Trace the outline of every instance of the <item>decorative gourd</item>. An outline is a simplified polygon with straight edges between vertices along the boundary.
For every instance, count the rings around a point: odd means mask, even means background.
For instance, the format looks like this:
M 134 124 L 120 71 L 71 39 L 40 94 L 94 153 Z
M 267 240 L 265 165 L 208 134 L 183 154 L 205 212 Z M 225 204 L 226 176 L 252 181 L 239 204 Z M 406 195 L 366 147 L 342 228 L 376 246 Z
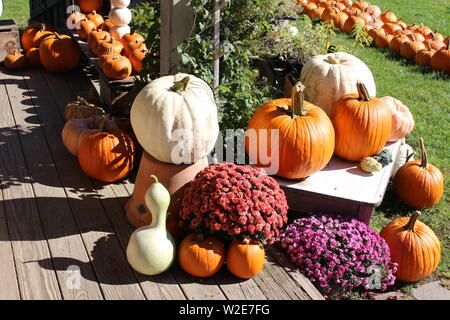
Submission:
M 444 179 L 440 170 L 436 167 L 428 162 L 427 155 L 423 141 L 423 138 L 420 138 L 420 145 L 422 153 L 422 159 L 408 162 L 399 169 L 396 174 L 394 180 L 394 192 L 405 204 L 414 209 L 423 209 L 430 208 L 439 203 L 442 197 L 444 189 Z
M 415 55 L 420 51 L 426 49 L 425 46 L 422 41 L 417 40 L 414 34 L 409 36 L 413 39 L 410 41 L 406 41 L 401 44 L 400 49 L 400 55 L 404 58 L 410 60 L 414 60 Z
M 24 69 L 26 66 L 27 60 L 25 56 L 24 55 L 20 53 L 19 49 L 16 48 L 13 54 L 10 54 L 6 56 L 3 62 L 3 63 L 5 67 L 6 68 L 10 70 L 17 70 Z
M 138 140 L 144 149 L 157 160 L 170 163 L 192 163 L 208 155 L 214 147 L 219 131 L 216 106 L 213 93 L 209 86 L 202 80 L 192 75 L 184 74 L 176 74 L 155 79 L 143 88 L 134 101 L 130 115 L 131 123 Z M 179 141 L 173 139 L 178 137 Z M 174 153 L 178 149 L 179 153 Z
M 247 239 L 240 240 L 234 238 L 228 249 L 227 256 L 227 262 L 226 264 L 229 271 L 238 278 L 247 279 L 251 278 L 260 273 L 264 265 L 265 259 L 265 253 L 263 245 L 259 241 Z
M 437 51 L 433 56 L 431 60 L 431 65 L 433 69 L 437 70 L 450 74 L 450 42 L 447 41 L 446 47 L 443 48 Z
M 78 149 L 78 159 L 80 166 L 85 173 L 89 176 L 100 181 L 107 182 L 113 182 L 121 179 L 127 176 L 133 167 L 134 159 L 134 146 L 130 137 L 123 131 L 118 128 L 113 130 L 105 131 L 94 133 L 84 138 L 81 142 Z
M 142 67 L 142 62 L 143 60 L 146 56 L 149 51 L 148 50 L 144 48 L 145 49 L 138 49 L 133 51 L 129 58 L 133 68 L 133 72 L 134 71 L 138 73 L 141 72 L 143 65 Z
M 112 0 L 110 1 L 112 6 L 114 7 L 123 8 L 128 7 L 130 3 L 130 0 Z
M 26 51 L 27 51 L 33 47 L 33 40 L 35 36 L 36 33 L 44 27 L 46 31 L 55 31 L 55 29 L 51 26 L 47 24 L 39 22 L 37 22 L 32 24 L 23 30 L 21 37 L 22 48 Z
M 122 26 L 120 26 L 114 25 L 110 30 L 111 35 L 117 40 L 121 40 L 123 36 L 129 33 L 130 33 L 130 28 L 128 25 Z
M 105 115 L 105 111 L 101 108 L 93 104 L 88 103 L 84 98 L 78 96 L 75 101 L 68 103 L 65 108 L 64 115 L 66 121 L 73 119 L 80 119 L 87 118 L 98 115 Z
M 392 129 L 388 139 L 389 142 L 394 142 L 407 136 L 413 131 L 415 123 L 412 114 L 407 106 L 403 104 L 400 100 L 389 96 L 380 98 L 389 106 L 392 113 Z
M 110 40 L 106 41 L 102 41 L 98 43 L 97 50 L 97 55 L 102 55 L 108 52 L 110 47 L 111 48 L 113 53 L 119 55 L 122 53 L 124 48 L 121 42 L 112 38 Z
M 342 52 L 337 52 L 324 55 L 318 55 L 313 57 L 303 66 L 300 77 L 300 81 L 306 86 L 305 93 L 305 99 L 311 103 L 320 107 L 330 116 L 334 103 L 345 94 L 354 93 L 356 88 L 356 83 L 359 81 L 363 82 L 368 90 L 368 93 L 372 96 L 376 96 L 376 88 L 374 79 L 372 74 L 368 67 L 359 59 L 349 54 Z
M 124 79 L 130 76 L 132 71 L 132 67 L 130 62 L 128 58 L 123 56 L 118 55 L 114 55 L 106 58 L 106 59 L 102 64 L 102 70 L 106 76 L 112 79 Z
M 270 151 L 273 157 L 277 152 L 271 149 L 272 134 L 271 129 L 278 129 L 278 153 L 278 171 L 271 173 L 289 179 L 298 179 L 305 178 L 325 167 L 333 155 L 335 135 L 332 123 L 323 110 L 309 102 L 303 99 L 304 87 L 299 81 L 292 89 L 292 99 L 279 99 L 271 101 L 258 108 L 249 121 L 245 146 L 251 160 L 257 162 L 260 167 L 275 166 L 274 162 L 269 164 L 260 158 L 267 156 Z
M 153 217 L 151 225 L 139 228 L 133 232 L 129 241 L 126 251 L 127 260 L 134 270 L 145 275 L 154 275 L 159 274 L 167 270 L 173 263 L 175 256 L 175 244 L 174 240 L 170 234 L 166 229 L 166 221 L 167 211 L 170 201 L 170 194 L 164 186 L 160 184 L 155 176 L 151 176 L 155 181 L 146 192 L 145 199 L 145 203 L 152 213 Z
M 104 22 L 104 21 L 103 17 L 94 10 L 86 15 L 86 18 L 91 21 L 94 22 L 96 28 L 99 28 Z
M 105 117 L 101 116 L 94 116 L 84 119 L 77 119 L 75 118 L 67 121 L 62 131 L 62 140 L 64 145 L 67 149 L 72 155 L 77 156 L 79 147 L 82 141 L 88 136 L 94 133 L 104 131 L 109 131 L 115 129 L 119 129 L 117 125 L 114 121 L 110 120 Z
M 40 59 L 43 66 L 47 71 L 58 73 L 71 71 L 71 70 L 75 69 L 78 64 L 80 56 L 80 51 L 79 47 L 70 36 L 55 34 L 44 39 L 41 43 L 39 48 L 40 54 Z
M 178 251 L 178 261 L 182 269 L 189 274 L 198 277 L 208 277 L 213 275 L 219 271 L 225 260 L 225 247 L 223 243 L 219 238 L 212 236 L 206 238 L 201 234 L 190 234 L 180 244 Z
M 441 245 L 439 240 L 433 230 L 419 220 L 420 212 L 416 211 L 409 217 L 404 217 L 393 220 L 381 230 L 380 235 L 384 238 L 390 249 L 391 261 L 397 263 L 398 267 L 395 276 L 397 280 L 405 282 L 415 282 L 424 279 L 435 271 L 439 264 L 441 253 Z
M 41 67 L 42 65 L 41 61 L 40 60 L 40 53 L 39 48 L 31 48 L 26 54 L 26 58 L 30 65 L 34 67 Z
M 85 13 L 91 12 L 94 11 L 98 11 L 102 8 L 103 4 L 103 0 L 79 0 L 78 3 L 79 6 L 81 11 Z
M 371 98 L 365 86 L 362 82 L 358 82 L 356 87 L 359 94 L 351 94 L 345 95 L 334 104 L 332 119 L 336 134 L 336 138 L 335 153 L 340 157 L 352 161 L 360 161 L 362 158 L 370 156 L 381 151 L 386 143 L 391 132 L 392 124 L 392 113 L 385 101 L 377 98 Z
M 404 144 L 400 146 L 397 157 L 396 161 L 394 163 L 392 172 L 391 177 L 394 177 L 397 172 L 403 165 L 409 161 L 415 160 L 413 159 L 414 152 L 413 148 L 409 145 L 408 144 Z
M 110 10 L 109 14 L 109 18 L 114 25 L 117 26 L 125 26 L 129 24 L 131 22 L 132 16 L 130 9 L 126 8 L 118 8 L 115 7 Z
M 70 13 L 67 21 L 67 25 L 70 31 L 71 30 L 75 30 L 79 28 L 79 24 L 81 20 L 86 18 L 86 17 L 83 13 L 74 11 L 76 12 L 74 12 Z
M 377 172 L 382 170 L 382 164 L 372 157 L 364 157 L 360 162 L 360 166 L 363 171 L 370 173 Z
M 83 40 L 87 40 L 89 35 L 92 31 L 96 29 L 95 24 L 95 23 L 91 21 L 86 18 L 80 20 L 80 29 L 78 29 L 78 34 L 79 38 Z

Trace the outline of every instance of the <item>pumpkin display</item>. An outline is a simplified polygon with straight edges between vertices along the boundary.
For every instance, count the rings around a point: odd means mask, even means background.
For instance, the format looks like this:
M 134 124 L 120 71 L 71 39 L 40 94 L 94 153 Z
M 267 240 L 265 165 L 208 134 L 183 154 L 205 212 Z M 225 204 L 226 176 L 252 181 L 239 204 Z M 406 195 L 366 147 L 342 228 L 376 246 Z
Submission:
M 224 263 L 225 259 L 225 247 L 223 242 L 218 238 L 213 236 L 205 237 L 202 235 L 193 233 L 184 238 L 179 247 L 178 254 L 178 260 L 182 269 L 189 274 L 198 277 L 208 277 L 213 275 L 218 272 Z
M 335 102 L 345 94 L 354 93 L 356 88 L 356 84 L 359 80 L 364 83 L 370 95 L 375 97 L 376 93 L 376 88 L 374 79 L 372 73 L 366 65 L 361 60 L 354 56 L 343 52 L 337 52 L 324 55 L 318 55 L 313 57 L 303 66 L 300 77 L 300 81 L 305 85 L 305 99 L 311 103 L 320 107 L 329 115 L 331 115 L 332 108 Z
M 406 41 L 410 41 L 410 37 L 409 39 L 406 35 L 401 34 L 397 34 L 399 35 L 393 37 L 389 43 L 389 46 L 388 46 L 391 51 L 394 51 L 399 53 L 400 51 L 401 44 Z
M 46 30 L 52 32 L 56 31 L 53 27 L 47 24 L 39 22 L 35 22 L 23 30 L 21 37 L 22 48 L 26 51 L 27 51 L 33 47 L 34 47 L 33 43 L 33 39 L 34 39 L 36 33 L 44 28 Z
M 342 30 L 346 20 L 348 19 L 348 15 L 341 11 L 340 11 L 333 15 L 332 17 L 332 21 L 335 27 L 341 30 Z
M 287 179 L 303 179 L 324 168 L 333 155 L 334 145 L 334 131 L 332 123 L 324 111 L 316 105 L 304 100 L 304 85 L 300 81 L 292 88 L 292 99 L 279 99 L 271 101 L 258 108 L 249 121 L 245 146 L 251 160 L 256 161 L 259 167 L 279 167 L 276 172 L 271 173 Z M 278 130 L 278 150 L 272 150 L 272 129 Z M 277 164 L 273 163 L 268 164 L 264 159 L 269 153 L 273 157 L 278 155 Z M 262 153 L 261 148 L 268 151 Z
M 74 30 L 79 29 L 80 25 L 79 24 L 81 20 L 86 18 L 86 14 L 85 16 L 83 13 L 75 11 L 75 12 L 70 13 L 67 20 L 67 25 L 69 30 Z
M 107 59 L 118 55 L 113 52 L 113 48 L 111 47 L 109 47 L 106 52 L 100 55 L 97 61 L 97 63 L 100 69 L 103 70 L 103 66 L 105 62 Z
M 142 62 L 146 56 L 149 51 L 148 50 L 144 48 L 145 49 L 138 49 L 133 51 L 129 58 L 132 65 L 133 71 L 137 72 L 137 73 L 141 72 L 143 65 L 142 67 Z
M 86 15 L 86 18 L 94 23 L 96 28 L 99 28 L 104 22 L 104 21 L 103 17 L 94 10 Z
M 41 67 L 42 65 L 42 64 L 40 60 L 40 53 L 39 48 L 32 48 L 26 52 L 26 59 L 30 64 L 31 66 L 36 67 Z
M 142 89 L 135 99 L 130 112 L 131 124 L 139 142 L 147 152 L 159 161 L 171 163 L 192 163 L 203 158 L 209 154 L 215 145 L 219 130 L 216 105 L 213 92 L 206 82 L 192 75 L 180 74 L 164 76 L 152 81 Z
M 145 194 L 145 203 L 152 213 L 155 216 L 150 225 L 139 228 L 133 232 L 127 245 L 126 254 L 127 259 L 132 268 L 141 274 L 152 275 L 160 274 L 170 268 L 175 259 L 175 250 L 176 244 L 171 234 L 167 231 L 166 226 L 167 212 L 170 202 L 170 195 L 168 191 L 158 180 L 156 176 L 152 175 L 151 177 L 154 181 Z
M 354 25 L 358 23 L 362 25 L 365 25 L 365 20 L 359 17 L 359 13 L 355 15 L 349 16 L 349 17 L 345 22 L 342 30 L 347 33 L 352 33 L 354 30 Z
M 67 149 L 72 155 L 77 156 L 79 147 L 82 141 L 88 136 L 94 133 L 116 129 L 118 129 L 117 125 L 114 121 L 110 120 L 105 117 L 101 116 L 95 116 L 87 118 L 74 118 L 67 121 L 62 131 L 62 140 L 64 145 Z
M 104 23 L 101 25 L 101 29 L 105 31 L 108 31 L 109 33 L 110 30 L 114 25 L 109 18 L 107 19 L 105 19 Z
M 375 40 L 375 46 L 378 48 L 389 48 L 389 44 L 393 38 L 394 36 L 391 34 L 386 33 L 388 32 L 384 32 L 379 33 Z
M 114 7 L 110 10 L 109 14 L 109 18 L 114 25 L 117 26 L 127 26 L 131 21 L 132 17 L 131 10 L 125 7 Z
M 103 4 L 103 0 L 79 0 L 78 2 L 78 6 L 79 6 L 81 11 L 85 13 L 93 12 L 94 11 L 98 11 L 102 8 Z
M 439 264 L 441 253 L 441 245 L 439 239 L 430 227 L 417 219 L 420 217 L 420 212 L 416 211 L 409 217 L 404 217 L 393 220 L 381 230 L 380 235 L 384 238 L 390 249 L 391 261 L 397 263 L 398 267 L 395 276 L 397 280 L 405 282 L 415 282 L 424 279 L 435 271 Z
M 114 129 L 107 131 L 97 132 L 89 135 L 82 140 L 78 148 L 78 159 L 80 166 L 85 173 L 89 176 L 100 181 L 107 182 L 113 182 L 121 179 L 127 176 L 133 167 L 134 159 L 134 146 L 132 141 L 128 135 L 123 131 L 119 129 Z
M 97 55 L 102 55 L 105 53 L 109 52 L 109 48 L 111 48 L 112 52 L 115 54 L 120 55 L 124 49 L 122 44 L 120 41 L 113 39 L 115 38 L 111 38 L 108 40 L 102 41 L 98 43 L 97 50 L 96 49 Z
M 394 177 L 398 170 L 406 163 L 411 160 L 414 160 L 414 151 L 412 147 L 410 145 L 406 144 L 402 144 L 399 149 L 398 153 L 397 158 L 394 163 L 392 172 L 391 177 Z
M 368 31 L 368 36 L 372 38 L 373 39 L 373 43 L 380 34 L 384 34 L 385 33 L 384 29 L 380 28 L 376 28 L 374 27 Z
M 358 82 L 356 87 L 359 94 L 351 94 L 345 95 L 334 104 L 332 119 L 336 134 L 335 154 L 342 158 L 351 161 L 359 161 L 363 158 L 380 152 L 386 143 L 391 132 L 392 124 L 392 113 L 388 105 L 384 100 L 376 98 L 371 98 L 365 86 L 362 82 Z
M 121 40 L 123 36 L 129 33 L 130 33 L 130 28 L 128 25 L 122 26 L 120 26 L 114 25 L 110 30 L 111 35 L 117 40 Z
M 265 259 L 265 253 L 263 245 L 258 241 L 245 238 L 247 239 L 233 239 L 228 249 L 227 254 L 226 265 L 229 271 L 238 278 L 247 279 L 251 278 L 260 273 L 264 265 Z
M 44 39 L 41 43 L 39 48 L 40 54 L 40 59 L 43 66 L 48 71 L 56 73 L 67 72 L 73 70 L 78 64 L 80 56 L 80 51 L 79 47 L 70 36 L 55 34 Z
M 136 40 L 126 44 L 124 48 L 124 52 L 125 56 L 130 57 L 135 50 L 145 50 L 147 49 L 145 43 L 138 40 Z
M 424 145 L 423 138 L 420 138 L 420 146 L 422 154 L 421 160 L 409 161 L 399 169 L 394 178 L 394 191 L 401 201 L 413 209 L 423 209 L 430 208 L 439 203 L 442 197 L 444 189 L 444 179 L 440 170 L 436 167 L 428 162 L 427 152 Z
M 415 124 L 412 114 L 407 106 L 405 105 L 399 100 L 390 96 L 386 96 L 381 98 L 389 107 L 392 113 L 392 127 L 391 132 L 388 139 L 389 142 L 394 142 L 405 137 L 412 132 Z
M 426 49 L 425 46 L 422 41 L 416 40 L 415 36 L 411 34 L 411 41 L 406 41 L 401 44 L 400 49 L 400 55 L 404 58 L 409 60 L 413 60 L 416 54 L 420 51 Z
M 121 41 L 125 48 L 128 44 L 132 42 L 136 42 L 137 44 L 144 43 L 145 41 L 145 39 L 141 34 L 134 32 L 126 34 L 122 37 Z M 138 48 L 133 48 L 136 49 Z
M 23 69 L 26 67 L 27 61 L 26 57 L 22 54 L 20 53 L 19 49 L 16 48 L 13 54 L 7 54 L 3 62 L 3 63 L 5 67 L 6 68 L 10 70 L 18 70 Z
M 98 50 L 98 46 L 101 41 L 107 41 L 111 40 L 111 36 L 108 32 L 101 29 L 96 29 L 91 32 L 88 36 L 88 45 L 91 50 L 95 55 L 99 55 Z
M 92 31 L 96 29 L 95 24 L 95 23 L 91 21 L 86 18 L 80 20 L 80 27 L 78 30 L 78 34 L 79 38 L 83 40 L 87 40 L 89 35 Z
M 431 65 L 433 69 L 437 70 L 450 74 L 450 43 L 447 41 L 446 47 L 443 48 L 437 51 L 436 52 L 433 56 L 431 60 Z
M 95 105 L 88 102 L 83 98 L 78 96 L 75 101 L 68 103 L 65 108 L 64 115 L 66 121 L 73 119 L 82 119 L 87 118 L 98 115 L 105 115 L 105 111 L 101 108 Z
M 113 55 L 108 57 L 103 61 L 102 66 L 103 73 L 108 77 L 112 79 L 124 79 L 130 76 L 132 71 L 132 66 L 129 59 L 126 57 L 118 55 Z
M 419 52 L 415 55 L 414 60 L 418 65 L 429 66 L 431 65 L 431 60 L 436 51 L 437 50 L 432 49 L 430 43 L 427 43 L 427 49 L 419 51 Z

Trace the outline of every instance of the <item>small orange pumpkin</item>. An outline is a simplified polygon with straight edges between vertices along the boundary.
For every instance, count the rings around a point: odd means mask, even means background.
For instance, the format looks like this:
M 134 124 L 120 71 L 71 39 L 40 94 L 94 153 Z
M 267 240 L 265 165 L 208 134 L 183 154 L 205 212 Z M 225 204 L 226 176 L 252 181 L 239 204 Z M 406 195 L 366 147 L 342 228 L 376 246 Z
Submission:
M 225 247 L 223 243 L 219 238 L 211 236 L 206 238 L 201 234 L 197 234 L 193 233 L 184 238 L 179 247 L 178 252 L 178 260 L 182 269 L 189 274 L 198 277 L 208 277 L 213 275 L 219 271 L 225 260 Z
M 439 264 L 441 253 L 441 245 L 439 240 L 433 230 L 419 220 L 420 212 L 416 211 L 409 217 L 404 217 L 393 220 L 381 230 L 380 235 L 384 238 L 390 249 L 391 261 L 397 263 L 398 267 L 395 276 L 399 281 L 408 282 L 415 282 L 424 279 L 435 271 Z
M 380 19 L 385 23 L 396 23 L 398 19 L 397 19 L 396 15 L 390 10 L 387 10 L 380 15 Z
M 41 62 L 45 69 L 51 72 L 58 73 L 72 71 L 78 64 L 80 56 L 80 51 L 79 47 L 70 36 L 64 35 L 60 35 L 57 33 L 53 33 L 55 34 L 46 38 L 41 43 L 39 49 Z
M 94 22 L 96 28 L 99 28 L 104 22 L 104 21 L 103 17 L 94 10 L 86 15 L 86 18 L 91 21 Z
M 420 145 L 422 153 L 422 159 L 408 162 L 399 169 L 396 174 L 394 180 L 394 192 L 405 204 L 414 209 L 423 209 L 430 208 L 439 203 L 442 197 L 444 189 L 444 179 L 440 170 L 432 164 L 428 163 L 428 159 L 423 140 L 423 138 L 420 138 Z
M 97 11 L 101 10 L 101 9 L 103 5 L 103 0 L 78 0 L 78 4 L 82 12 L 86 13 L 89 12 Z
M 450 43 L 447 37 L 447 42 L 446 47 L 443 48 L 437 51 L 433 56 L 431 60 L 431 65 L 433 69 L 437 70 L 450 74 Z
M 111 39 L 111 35 L 108 32 L 101 29 L 96 29 L 91 32 L 88 36 L 88 45 L 91 50 L 95 55 L 99 55 L 98 52 L 98 48 L 99 42 L 104 41 L 108 41 Z
M 114 56 L 107 57 L 102 64 L 102 69 L 105 75 L 112 79 L 124 79 L 130 76 L 132 71 L 132 66 L 130 60 L 126 57 L 118 55 L 112 55 Z
M 102 41 L 98 43 L 97 50 L 97 55 L 102 55 L 105 53 L 109 52 L 109 48 L 111 48 L 113 53 L 114 53 L 120 56 L 124 48 L 121 42 L 116 40 L 115 39 L 111 37 L 108 41 Z
M 401 44 L 400 49 L 400 55 L 404 58 L 409 60 L 413 60 L 416 54 L 420 51 L 426 49 L 426 48 L 422 41 L 420 41 L 416 40 L 415 36 L 411 35 L 412 40 L 410 41 L 405 41 Z
M 55 30 L 53 27 L 47 24 L 39 22 L 35 22 L 23 30 L 21 37 L 22 48 L 26 51 L 34 47 L 33 43 L 33 39 L 34 39 L 36 33 L 43 28 L 48 31 L 54 32 Z
M 89 35 L 92 31 L 96 29 L 95 24 L 95 23 L 91 21 L 86 18 L 80 20 L 80 27 L 77 31 L 79 38 L 83 40 L 87 40 Z
M 133 71 L 138 73 L 141 72 L 142 68 L 143 67 L 142 62 L 148 53 L 149 52 L 148 50 L 144 48 L 145 49 L 138 49 L 133 51 L 129 58 L 133 68 Z
M 240 240 L 234 238 L 228 249 L 226 263 L 228 270 L 238 278 L 247 279 L 251 278 L 260 273 L 264 265 L 265 259 L 265 253 L 263 245 L 259 241 L 247 239 Z
M 41 67 L 42 65 L 41 61 L 40 60 L 40 53 L 39 48 L 31 48 L 26 54 L 26 58 L 30 65 L 34 67 Z
M 10 54 L 6 56 L 3 62 L 5 67 L 6 68 L 10 70 L 17 70 L 24 69 L 26 66 L 27 61 L 25 56 L 24 55 L 20 53 L 19 49 L 16 48 L 13 54 Z
M 426 42 L 427 48 L 427 49 L 419 51 L 415 56 L 414 61 L 415 59 L 416 64 L 426 66 L 430 66 L 431 64 L 431 60 L 433 56 L 436 52 L 431 46 L 432 45 L 428 42 Z

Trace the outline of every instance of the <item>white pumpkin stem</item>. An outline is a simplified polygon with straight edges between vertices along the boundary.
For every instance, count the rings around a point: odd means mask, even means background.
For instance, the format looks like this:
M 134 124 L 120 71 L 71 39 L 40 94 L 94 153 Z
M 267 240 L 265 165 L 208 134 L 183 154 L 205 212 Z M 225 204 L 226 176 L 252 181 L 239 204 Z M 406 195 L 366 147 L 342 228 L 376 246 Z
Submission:
M 291 110 L 293 118 L 304 115 L 304 111 L 303 107 L 304 101 L 304 94 L 305 86 L 299 81 L 293 86 L 291 94 L 292 99 L 291 106 Z
M 416 221 L 417 221 L 421 214 L 419 211 L 414 211 L 409 220 L 407 224 L 406 224 L 404 228 L 408 231 L 415 232 L 415 229 L 414 229 Z
M 171 88 L 171 90 L 175 91 L 175 92 L 179 93 L 185 90 L 187 86 L 190 82 L 190 78 L 191 77 L 187 76 L 182 79 L 183 80 L 177 81 L 176 80 Z
M 428 158 L 426 150 L 424 144 L 423 138 L 421 136 L 420 138 L 420 145 L 422 157 L 421 160 L 421 165 L 419 165 L 423 168 L 427 168 L 428 162 Z
M 329 55 L 327 58 L 327 62 L 331 64 L 338 64 L 341 62 L 332 55 Z
M 154 175 L 149 176 L 155 181 L 152 183 L 159 183 L 158 178 Z
M 368 101 L 372 100 L 371 99 L 366 87 L 365 86 L 362 82 L 358 81 L 357 84 L 357 88 L 359 96 L 359 100 Z

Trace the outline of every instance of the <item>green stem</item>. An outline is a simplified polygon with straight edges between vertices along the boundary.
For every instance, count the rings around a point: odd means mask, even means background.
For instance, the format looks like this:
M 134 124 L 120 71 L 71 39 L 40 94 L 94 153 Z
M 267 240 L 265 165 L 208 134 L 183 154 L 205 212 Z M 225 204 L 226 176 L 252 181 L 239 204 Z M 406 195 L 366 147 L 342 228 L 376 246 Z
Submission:
M 357 84 L 357 88 L 359 96 L 359 100 L 366 101 L 370 101 L 371 99 L 366 87 L 365 86 L 362 82 L 358 81 Z
M 327 62 L 331 64 L 338 64 L 341 62 L 333 56 L 331 55 L 330 54 L 327 58 Z
M 420 217 L 421 213 L 418 211 L 414 211 L 408 222 L 404 227 L 405 230 L 408 231 L 415 232 L 415 229 L 414 229 L 416 221 Z
M 305 87 L 299 80 L 293 87 L 291 93 L 292 100 L 291 107 L 292 117 L 294 118 L 297 116 L 301 116 L 305 115 L 303 107 L 304 101 L 304 91 Z
M 422 156 L 421 161 L 421 165 L 419 165 L 423 168 L 427 168 L 428 162 L 428 158 L 426 150 L 424 144 L 423 138 L 421 136 L 420 138 L 420 145 Z
M 171 90 L 175 91 L 175 92 L 179 93 L 185 90 L 190 81 L 190 77 L 188 76 L 187 76 L 182 79 L 183 80 L 177 81 L 176 80 L 171 88 Z

